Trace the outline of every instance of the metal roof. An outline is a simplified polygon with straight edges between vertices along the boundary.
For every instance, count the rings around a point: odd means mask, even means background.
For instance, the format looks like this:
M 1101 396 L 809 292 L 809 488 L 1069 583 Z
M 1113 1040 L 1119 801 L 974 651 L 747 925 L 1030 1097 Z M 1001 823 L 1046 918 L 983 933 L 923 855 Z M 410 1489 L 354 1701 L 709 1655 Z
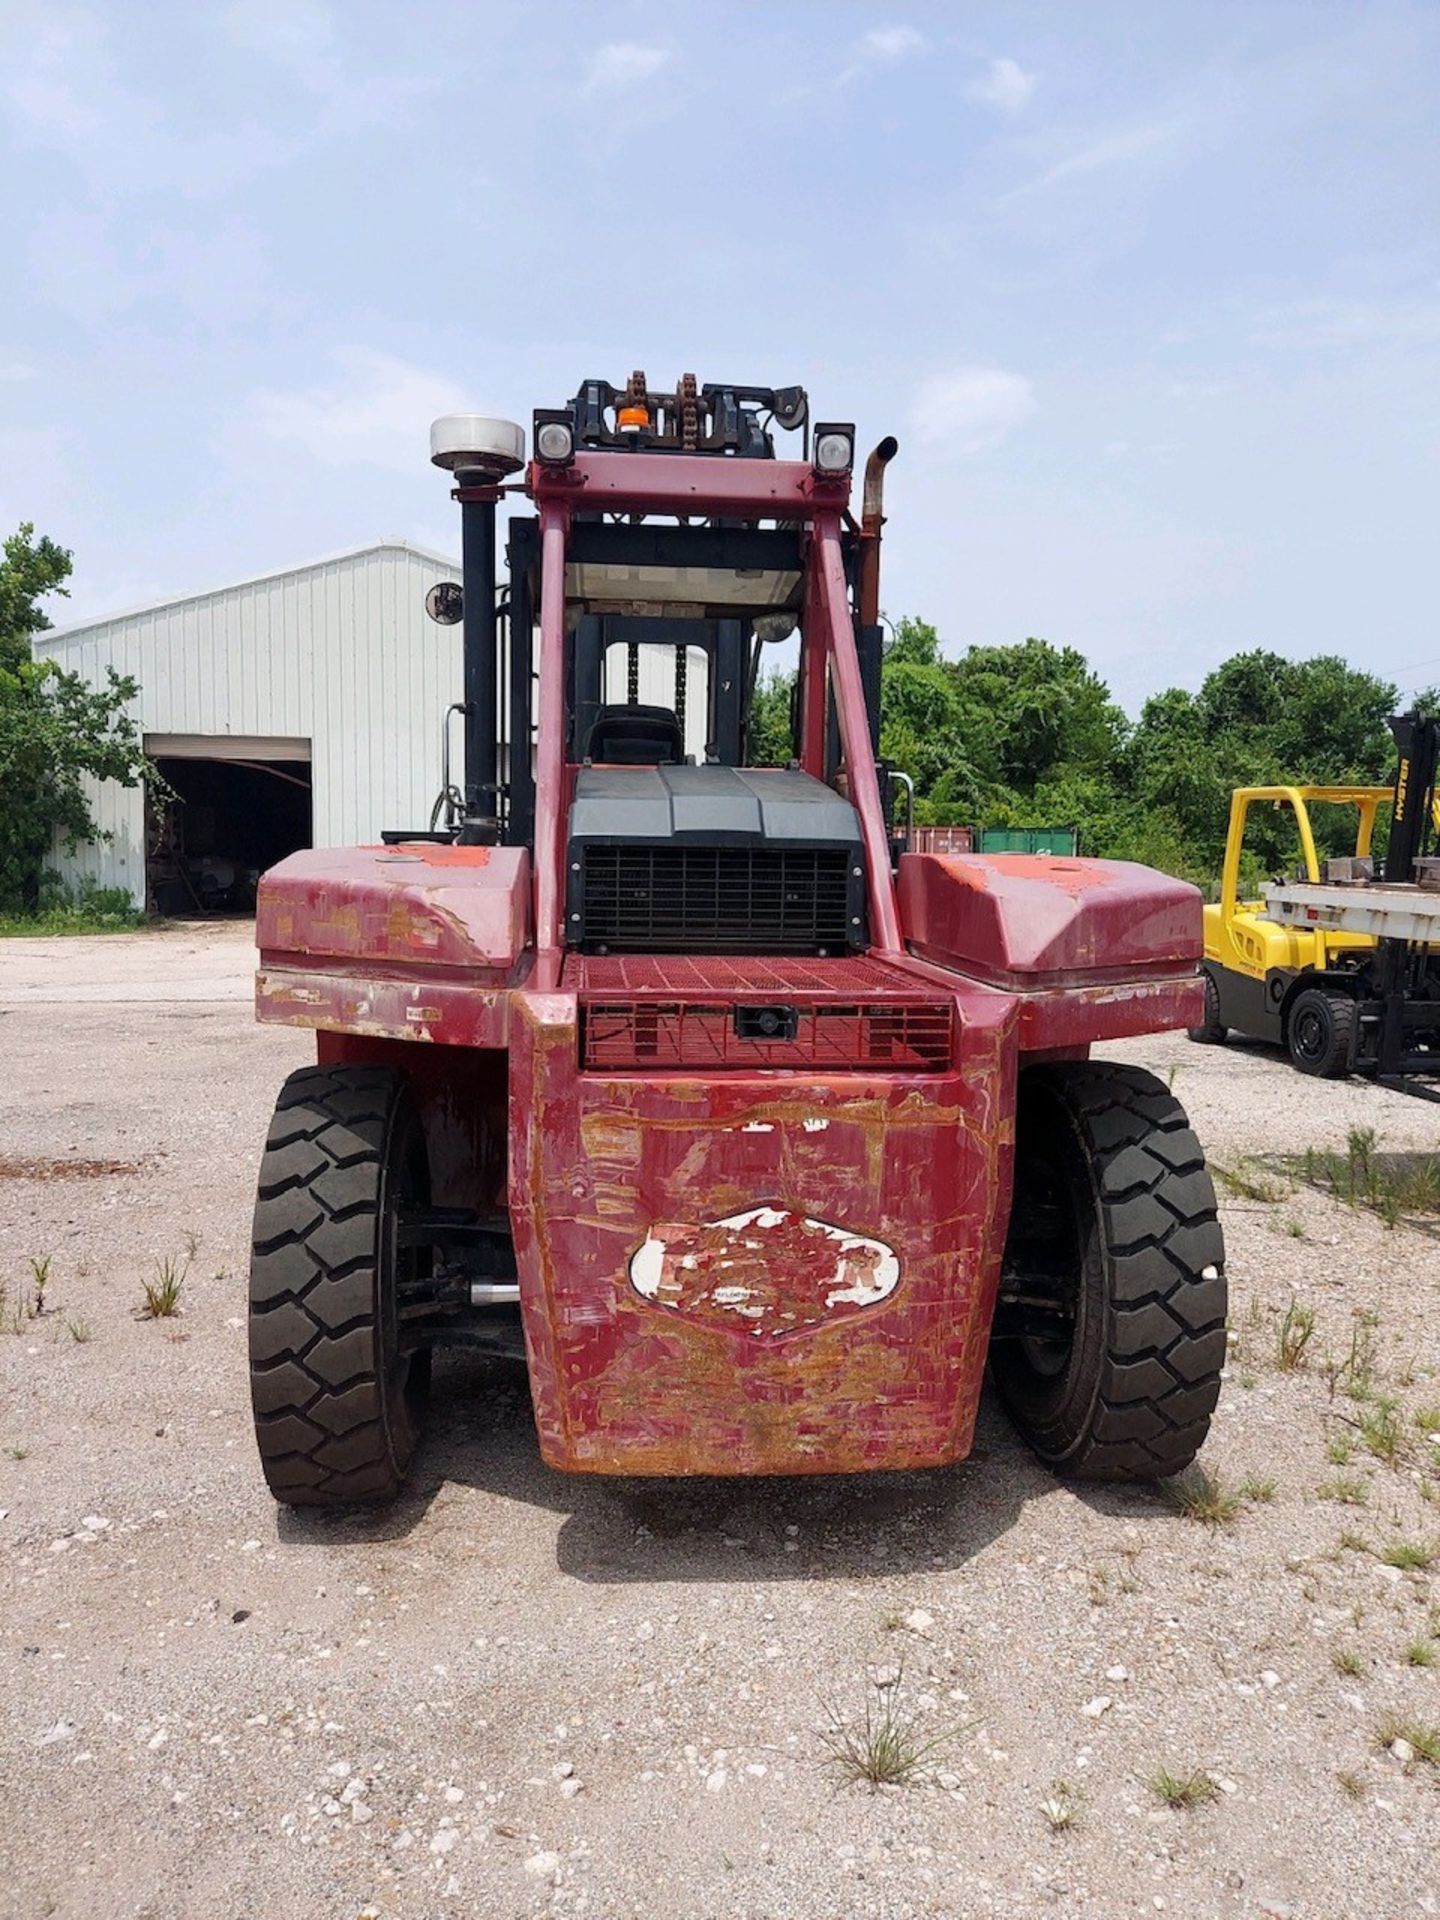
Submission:
M 274 568 L 211 588 L 167 595 L 156 600 L 95 615 L 44 630 L 33 637 L 48 650 L 54 644 L 99 627 L 189 603 L 198 603 L 272 581 L 287 578 L 379 552 L 401 550 L 454 574 L 461 572 L 458 560 L 399 537 L 386 537 L 295 564 Z

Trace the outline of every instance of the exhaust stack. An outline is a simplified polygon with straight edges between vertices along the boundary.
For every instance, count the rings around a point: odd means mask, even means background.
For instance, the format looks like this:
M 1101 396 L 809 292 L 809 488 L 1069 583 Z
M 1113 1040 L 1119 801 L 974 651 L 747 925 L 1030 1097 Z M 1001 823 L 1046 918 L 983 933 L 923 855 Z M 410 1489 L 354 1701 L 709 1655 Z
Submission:
M 461 504 L 465 744 L 464 763 L 464 812 L 459 838 L 464 844 L 494 844 L 499 840 L 497 577 L 496 550 L 496 509 L 505 479 L 525 464 L 525 431 L 514 422 L 474 415 L 451 415 L 435 421 L 431 429 L 431 462 L 454 474 L 453 495 Z

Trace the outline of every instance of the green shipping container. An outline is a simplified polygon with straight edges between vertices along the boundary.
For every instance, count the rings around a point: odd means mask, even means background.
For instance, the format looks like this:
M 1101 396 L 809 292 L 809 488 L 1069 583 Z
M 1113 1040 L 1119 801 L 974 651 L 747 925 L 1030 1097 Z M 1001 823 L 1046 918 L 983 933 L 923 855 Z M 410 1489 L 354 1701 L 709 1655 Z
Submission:
M 1073 827 L 1048 828 L 985 828 L 980 831 L 977 850 L 981 853 L 1017 853 L 1074 856 L 1078 851 L 1078 830 Z

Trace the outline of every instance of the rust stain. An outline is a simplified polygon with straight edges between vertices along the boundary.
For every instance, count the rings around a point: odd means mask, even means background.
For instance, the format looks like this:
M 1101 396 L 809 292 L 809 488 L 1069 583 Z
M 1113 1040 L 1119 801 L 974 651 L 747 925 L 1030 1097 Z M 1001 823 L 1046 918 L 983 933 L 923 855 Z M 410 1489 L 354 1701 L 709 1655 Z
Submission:
M 153 1155 L 137 1161 L 106 1159 L 27 1157 L 0 1157 L 0 1180 L 14 1180 L 44 1182 L 69 1179 L 90 1179 L 131 1175 L 150 1171 L 155 1164 Z

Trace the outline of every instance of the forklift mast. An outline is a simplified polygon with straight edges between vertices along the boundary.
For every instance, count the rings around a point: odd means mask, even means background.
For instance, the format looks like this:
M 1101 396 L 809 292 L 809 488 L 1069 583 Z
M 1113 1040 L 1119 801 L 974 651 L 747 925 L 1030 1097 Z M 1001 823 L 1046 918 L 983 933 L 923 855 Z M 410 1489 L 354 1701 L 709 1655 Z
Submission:
M 1390 719 L 1390 726 L 1397 748 L 1398 758 L 1390 836 L 1383 868 L 1386 882 L 1409 884 L 1417 878 L 1417 862 L 1426 852 L 1434 816 L 1438 763 L 1440 759 L 1440 718 L 1414 711 Z

